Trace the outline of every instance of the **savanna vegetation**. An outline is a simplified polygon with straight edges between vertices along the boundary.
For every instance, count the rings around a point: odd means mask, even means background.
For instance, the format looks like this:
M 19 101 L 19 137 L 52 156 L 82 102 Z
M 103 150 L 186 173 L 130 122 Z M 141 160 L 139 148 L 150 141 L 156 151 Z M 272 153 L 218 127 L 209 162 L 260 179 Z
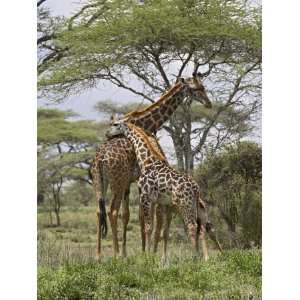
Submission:
M 212 110 L 190 102 L 181 106 L 159 134 L 170 136 L 173 152 L 168 154 L 174 167 L 193 176 L 200 185 L 203 199 L 207 202 L 210 216 L 224 250 L 222 255 L 214 249 L 213 243 L 209 242 L 210 258 L 208 262 L 194 258 L 180 219 L 175 217 L 171 226 L 168 262 L 163 262 L 158 254 L 142 254 L 138 216 L 138 190 L 133 184 L 130 199 L 130 222 L 128 228 L 128 259 L 111 258 L 111 231 L 102 243 L 104 259 L 100 264 L 95 261 L 96 243 L 96 204 L 88 170 L 97 146 L 105 140 L 104 133 L 109 124 L 82 119 L 72 111 L 44 108 L 38 109 L 38 155 L 38 299 L 261 299 L 261 147 L 259 141 L 259 126 L 261 103 L 261 8 L 250 1 L 200 0 L 170 1 L 88 0 L 70 17 L 56 17 L 51 15 L 45 0 L 38 2 L 38 81 L 39 97 L 52 103 L 57 103 L 106 82 L 140 97 L 140 101 L 121 105 L 102 98 L 94 109 L 104 114 L 123 113 L 149 105 L 181 76 L 190 76 L 193 71 L 200 71 L 204 76 L 203 83 L 213 104 Z

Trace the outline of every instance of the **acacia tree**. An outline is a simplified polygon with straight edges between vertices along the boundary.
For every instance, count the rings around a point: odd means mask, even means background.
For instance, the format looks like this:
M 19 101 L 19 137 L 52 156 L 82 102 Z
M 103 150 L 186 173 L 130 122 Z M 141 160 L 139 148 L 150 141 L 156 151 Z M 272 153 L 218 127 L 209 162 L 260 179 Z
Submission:
M 56 32 L 60 30 L 63 25 L 64 21 L 64 17 L 58 16 L 52 16 L 48 7 L 47 6 L 47 0 L 38 0 L 37 3 L 37 40 L 38 54 L 38 64 L 37 68 L 39 73 L 44 72 L 47 68 L 48 63 L 56 61 L 57 62 L 61 59 L 65 50 L 54 43 L 54 39 L 56 38 Z
M 91 184 L 88 173 L 88 171 L 95 149 L 98 138 L 98 134 L 104 129 L 104 126 L 91 121 L 70 121 L 69 118 L 75 113 L 61 111 L 53 109 L 38 109 L 38 195 L 43 194 L 47 196 L 50 205 L 50 220 L 52 219 L 51 214 L 52 209 L 56 217 L 56 225 L 60 226 L 61 191 L 65 183 L 73 180 L 86 182 Z
M 151 102 L 171 86 L 177 78 L 199 70 L 206 75 L 204 83 L 216 108 L 209 118 L 198 119 L 197 129 L 191 125 L 193 120 L 190 116 L 191 109 L 189 104 L 181 108 L 185 113 L 176 114 L 164 128 L 170 135 L 173 141 L 179 168 L 190 172 L 196 158 L 200 157 L 208 143 L 214 147 L 223 143 L 228 139 L 228 132 L 218 120 L 229 111 L 243 111 L 241 118 L 250 122 L 260 109 L 261 39 L 261 20 L 260 7 L 248 6 L 246 1 L 208 0 L 174 0 L 148 1 L 143 5 L 138 5 L 137 1 L 123 0 L 90 0 L 58 30 L 52 43 L 64 51 L 58 60 L 50 60 L 41 65 L 42 71 L 39 78 L 39 87 L 42 94 L 57 100 L 81 92 L 86 88 L 95 87 L 102 81 L 108 81 L 120 88 L 125 89 Z M 133 84 L 133 80 L 138 81 L 139 85 Z

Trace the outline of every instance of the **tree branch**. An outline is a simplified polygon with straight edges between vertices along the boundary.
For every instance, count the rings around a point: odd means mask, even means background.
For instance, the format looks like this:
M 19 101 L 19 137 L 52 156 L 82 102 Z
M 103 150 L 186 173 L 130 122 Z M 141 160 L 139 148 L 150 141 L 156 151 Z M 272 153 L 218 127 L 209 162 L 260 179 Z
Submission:
M 171 87 L 170 86 L 170 83 L 164 70 L 162 65 L 161 64 L 159 57 L 159 54 L 157 54 L 153 52 L 152 51 L 153 58 L 154 56 L 155 64 L 161 75 L 165 83 L 167 88 Z
M 108 76 L 111 80 L 111 82 L 117 86 L 130 91 L 135 94 L 139 95 L 148 100 L 152 103 L 156 102 L 155 101 L 145 94 L 141 92 L 139 92 L 130 87 L 126 85 L 119 79 L 113 75 L 111 73 L 109 69 L 108 70 Z
M 39 0 L 37 3 L 37 7 L 38 7 L 46 1 L 47 0 Z
M 74 20 L 80 16 L 83 12 L 89 8 L 91 8 L 95 7 L 99 5 L 98 3 L 93 3 L 95 4 L 90 4 L 83 6 L 79 12 L 75 14 L 71 17 L 70 18 L 68 24 L 68 30 L 72 30 Z
M 44 42 L 52 39 L 55 38 L 55 35 L 53 34 L 49 35 L 45 35 L 39 38 L 38 37 L 37 44 L 38 45 Z
M 240 76 L 238 77 L 236 81 L 232 92 L 229 96 L 225 104 L 225 105 L 220 106 L 217 111 L 213 118 L 208 124 L 203 133 L 199 143 L 194 149 L 192 153 L 193 158 L 198 152 L 200 152 L 207 138 L 208 134 L 210 130 L 214 125 L 220 114 L 227 109 L 227 107 L 231 105 L 233 99 L 236 94 L 240 89 L 240 86 L 241 82 L 245 75 L 252 71 L 257 65 L 260 62 L 256 62 L 250 67 Z
M 181 77 L 182 74 L 186 66 L 190 60 L 192 56 L 194 51 L 192 50 L 191 50 L 188 55 L 188 57 L 184 60 L 180 69 L 177 76 L 177 80 L 180 76 Z

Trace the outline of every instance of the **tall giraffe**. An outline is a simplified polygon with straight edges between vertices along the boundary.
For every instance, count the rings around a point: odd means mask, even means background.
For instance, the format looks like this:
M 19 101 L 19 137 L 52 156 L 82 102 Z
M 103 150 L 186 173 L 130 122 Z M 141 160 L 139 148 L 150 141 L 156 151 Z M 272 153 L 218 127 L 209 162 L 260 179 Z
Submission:
M 140 202 L 145 222 L 146 249 L 150 252 L 153 221 L 153 206 L 157 203 L 161 203 L 162 196 L 166 194 L 171 194 L 172 198 L 171 203 L 180 214 L 183 220 L 193 247 L 196 252 L 199 253 L 199 235 L 203 252 L 204 260 L 208 260 L 208 251 L 204 235 L 207 228 L 211 226 L 207 216 L 205 204 L 200 197 L 200 189 L 197 183 L 189 176 L 181 173 L 169 166 L 165 158 L 152 144 L 147 135 L 142 129 L 130 123 L 122 121 L 118 121 L 113 124 L 110 130 L 114 134 L 123 134 L 129 139 L 133 146 L 141 174 L 138 180 Z
M 101 253 L 101 236 L 105 236 L 107 232 L 107 226 L 105 208 L 105 202 L 108 185 L 110 185 L 112 196 L 110 204 L 110 210 L 108 214 L 112 230 L 114 257 L 119 253 L 119 248 L 117 234 L 117 222 L 119 209 L 122 202 L 123 241 L 122 242 L 122 255 L 126 257 L 126 239 L 127 225 L 129 221 L 129 202 L 130 184 L 138 178 L 138 173 L 135 172 L 136 160 L 134 150 L 129 140 L 121 135 L 108 135 L 109 140 L 107 141 L 98 148 L 90 170 L 97 201 L 97 258 L 100 259 Z M 145 109 L 140 111 L 134 111 L 124 116 L 124 120 L 137 125 L 145 130 L 150 134 L 160 128 L 165 121 L 168 120 L 177 108 L 184 100 L 188 96 L 210 108 L 211 104 L 201 80 L 201 74 L 193 74 L 193 77 L 186 79 L 182 78 L 174 85 L 157 101 Z

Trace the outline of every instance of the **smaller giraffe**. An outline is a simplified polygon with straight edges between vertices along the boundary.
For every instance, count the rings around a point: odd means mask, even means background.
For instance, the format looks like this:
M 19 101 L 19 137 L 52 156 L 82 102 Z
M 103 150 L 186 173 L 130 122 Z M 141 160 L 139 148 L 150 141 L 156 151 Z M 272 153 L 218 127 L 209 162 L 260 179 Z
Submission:
M 113 124 L 111 128 L 112 134 L 123 134 L 129 139 L 133 146 L 137 159 L 141 174 L 138 180 L 138 184 L 140 195 L 140 203 L 145 225 L 145 242 L 148 253 L 151 248 L 151 238 L 153 226 L 153 209 L 155 204 L 161 204 L 162 195 L 167 194 L 172 194 L 171 203 L 178 211 L 183 219 L 185 225 L 194 250 L 199 253 L 199 236 L 200 236 L 204 260 L 208 259 L 207 247 L 204 235 L 209 223 L 201 224 L 201 206 L 205 211 L 205 206 L 203 202 L 200 198 L 200 190 L 198 185 L 192 178 L 185 174 L 182 174 L 170 167 L 163 155 L 153 147 L 146 133 L 140 128 L 130 123 L 120 121 Z

